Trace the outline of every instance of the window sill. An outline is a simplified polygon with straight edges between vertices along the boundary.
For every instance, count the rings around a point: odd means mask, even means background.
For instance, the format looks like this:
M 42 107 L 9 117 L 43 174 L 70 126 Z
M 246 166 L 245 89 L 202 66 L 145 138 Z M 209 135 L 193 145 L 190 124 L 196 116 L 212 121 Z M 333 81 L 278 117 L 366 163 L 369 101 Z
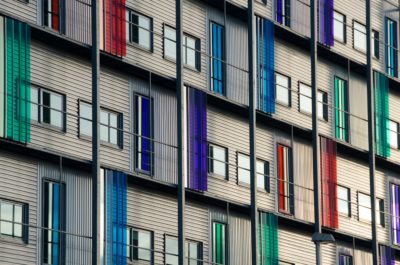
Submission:
M 202 72 L 198 69 L 189 65 L 183 63 L 183 68 L 191 71 L 196 73 L 200 73 Z M 165 60 L 172 63 L 176 64 L 176 59 L 175 59 L 171 57 L 167 56 L 164 54 L 163 56 L 164 60 Z
M 7 243 L 20 246 L 24 246 L 28 245 L 28 240 L 25 241 L 23 238 L 18 238 L 10 236 L 4 235 L 0 235 L 0 242 L 3 243 Z
M 100 146 L 107 147 L 112 149 L 121 151 L 124 149 L 120 147 L 120 146 L 106 142 L 105 142 L 101 140 L 100 141 Z M 83 135 L 78 135 L 79 140 L 80 139 L 91 143 L 92 141 L 92 137 L 87 136 Z
M 44 129 L 57 133 L 62 135 L 66 135 L 66 129 L 64 128 L 57 127 L 55 126 L 42 123 L 41 122 L 31 121 L 31 125 L 33 125 L 41 128 Z
M 339 43 L 337 44 L 347 45 L 347 43 L 343 40 L 339 40 L 334 38 L 334 44 Z
M 237 184 L 238 186 L 246 188 L 250 190 L 250 184 L 244 182 L 240 182 L 240 180 Z M 256 187 L 258 188 L 256 190 L 259 192 L 268 193 L 265 188 Z
M 127 41 L 127 43 L 126 41 L 127 46 L 137 49 L 138 49 L 145 52 L 149 54 L 153 54 L 153 49 L 151 48 L 147 48 L 136 43 Z
M 229 181 L 229 177 L 228 176 L 224 177 L 224 176 L 218 174 L 208 173 L 208 177 L 212 177 L 213 178 L 224 182 L 228 182 Z

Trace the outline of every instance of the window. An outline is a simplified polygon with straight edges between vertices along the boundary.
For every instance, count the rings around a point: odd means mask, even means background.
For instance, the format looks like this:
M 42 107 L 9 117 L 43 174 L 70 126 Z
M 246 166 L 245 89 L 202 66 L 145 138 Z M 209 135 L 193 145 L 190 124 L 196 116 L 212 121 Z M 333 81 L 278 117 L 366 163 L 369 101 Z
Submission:
M 116 145 L 122 149 L 122 135 L 123 137 L 122 128 L 122 114 L 110 111 L 105 109 L 101 109 L 100 116 L 100 140 L 105 143 Z M 81 136 L 92 137 L 92 108 L 91 104 L 80 101 L 79 104 L 79 135 Z
M 224 26 L 210 21 L 210 52 L 211 56 L 210 61 L 210 70 L 211 68 L 210 75 L 211 73 L 210 80 L 210 85 L 211 91 L 224 95 L 225 93 L 225 64 L 224 66 L 225 58 L 225 45 L 224 30 Z
M 339 265 L 353 265 L 353 260 L 352 256 L 343 254 L 339 254 Z
M 152 18 L 139 14 L 132 10 L 127 9 L 126 12 L 127 23 L 127 27 L 126 31 L 128 36 L 128 43 L 134 43 L 145 49 L 152 51 L 153 49 L 153 23 Z
M 240 183 L 244 183 L 250 185 L 250 157 L 247 155 L 243 155 L 245 154 L 238 153 L 237 155 L 238 171 L 238 182 Z M 265 161 L 257 160 L 256 163 L 257 182 L 257 186 L 258 188 L 267 190 L 269 193 L 269 163 Z
M 319 90 L 318 89 L 317 96 L 318 104 L 317 102 L 318 114 L 318 118 L 322 120 L 328 121 L 328 96 L 327 92 Z
M 61 259 L 61 264 L 64 264 L 65 233 L 63 233 L 65 230 L 65 204 L 66 200 L 65 195 L 65 184 L 51 181 L 44 181 L 43 194 L 43 240 L 43 264 L 59 264 Z
M 66 117 L 65 110 L 65 96 L 51 91 L 32 86 L 31 89 L 31 100 L 32 104 L 30 104 L 31 108 L 31 120 L 35 121 L 42 124 L 45 124 L 58 129 L 63 130 L 65 129 L 65 121 Z
M 334 39 L 337 41 L 341 42 L 346 43 L 346 16 L 336 11 L 334 11 Z
M 52 29 L 56 31 L 60 31 L 60 17 L 62 5 L 61 6 L 60 0 L 43 0 L 43 25 Z
M 366 27 L 362 24 L 359 23 L 355 21 L 353 21 L 353 39 L 354 37 L 353 43 L 353 47 L 358 50 L 365 53 L 366 51 Z
M 384 200 L 382 199 L 377 198 L 376 201 L 376 210 L 377 208 L 376 215 L 376 220 L 377 224 L 384 228 L 385 224 L 385 215 L 384 204 Z
M 290 27 L 290 20 L 291 16 L 290 9 L 291 9 L 290 4 L 290 0 L 283 0 L 279 1 L 276 1 L 276 21 L 279 23 L 288 27 Z
M 199 39 L 183 33 L 183 41 L 182 39 L 183 45 L 182 54 L 183 62 L 185 65 L 200 71 L 200 41 Z M 176 60 L 176 31 L 174 28 L 164 25 L 164 57 L 174 60 Z
M 398 75 L 398 59 L 397 52 L 398 54 L 397 47 L 397 24 L 395 21 L 388 18 L 385 18 L 385 36 L 386 58 L 386 73 L 389 75 L 393 77 L 397 77 Z
M 370 196 L 359 192 L 358 195 L 358 206 L 359 216 L 359 220 L 371 221 L 371 201 Z
M 351 215 L 351 211 L 350 194 L 350 189 L 345 187 L 340 186 L 336 187 L 338 188 L 337 192 L 338 192 L 338 212 L 348 217 L 352 216 Z
M 0 199 L 0 236 L 7 236 L 15 238 L 19 238 L 26 242 L 27 242 L 27 227 L 22 224 L 27 223 L 28 218 L 27 217 L 27 204 L 18 203 Z
M 400 185 L 391 183 L 390 186 L 390 212 L 391 228 L 392 240 L 393 244 L 400 245 L 400 239 L 399 235 L 400 227 L 400 210 L 399 206 L 400 206 L 399 202 L 400 198 Z
M 140 171 L 144 171 L 145 173 L 152 174 L 154 167 L 154 134 L 153 123 L 154 119 L 153 114 L 153 102 L 150 98 L 139 95 L 135 95 L 135 100 L 134 107 L 135 111 L 134 118 L 134 133 L 135 133 L 134 137 L 135 151 L 134 155 L 135 159 L 135 168 Z
M 128 250 L 127 248 L 128 259 L 132 261 L 146 261 L 151 264 L 153 260 L 153 251 L 152 253 L 153 245 L 153 232 L 144 230 L 140 230 L 135 228 L 127 228 Z
M 337 139 L 348 142 L 349 140 L 349 114 L 348 109 L 349 111 L 348 100 L 348 90 L 347 81 L 337 77 L 335 77 L 334 82 L 335 104 L 335 134 Z
M 226 263 L 226 233 L 227 229 L 225 224 L 213 221 L 212 226 L 212 261 L 214 264 L 218 264 L 225 265 Z
M 280 103 L 286 106 L 290 106 L 291 104 L 291 93 L 290 86 L 291 86 L 289 77 L 276 73 L 275 74 L 275 82 L 276 98 L 276 102 Z
M 292 162 L 292 152 L 291 148 L 280 144 L 278 144 L 277 149 L 277 163 L 278 171 L 277 169 L 278 177 L 278 185 L 279 191 L 278 189 L 279 199 L 279 211 L 286 213 L 293 214 L 294 212 L 294 189 L 293 185 Z
M 200 265 L 202 260 L 202 243 L 198 242 L 186 240 L 185 245 L 185 251 L 186 253 L 185 257 L 187 265 Z M 165 236 L 165 265 L 178 265 L 178 238 L 170 236 Z
M 311 87 L 302 83 L 299 83 L 299 108 L 300 112 L 302 112 L 310 114 L 312 113 L 312 92 Z
M 212 175 L 224 177 L 222 178 L 227 179 L 228 173 L 228 159 L 227 161 L 228 149 L 223 147 L 222 147 L 209 143 L 208 146 L 208 173 L 211 173 Z
M 390 147 L 397 149 L 399 148 L 399 124 L 396 122 L 389 120 L 389 135 Z
M 372 38 L 373 38 L 371 42 L 372 48 L 371 46 L 372 54 L 373 58 L 378 59 L 379 59 L 379 49 L 380 45 L 379 38 L 379 32 L 374 30 L 372 30 Z

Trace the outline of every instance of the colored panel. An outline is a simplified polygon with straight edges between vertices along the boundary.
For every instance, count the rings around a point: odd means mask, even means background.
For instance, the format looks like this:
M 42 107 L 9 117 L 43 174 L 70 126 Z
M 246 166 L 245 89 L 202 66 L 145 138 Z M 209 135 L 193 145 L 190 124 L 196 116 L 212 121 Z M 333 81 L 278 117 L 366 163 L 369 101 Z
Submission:
M 125 6 L 126 0 L 103 0 L 103 15 L 104 13 L 103 25 L 104 37 L 103 35 L 104 47 L 103 45 L 105 51 L 114 55 L 121 57 L 126 56 L 126 35 L 125 12 Z
M 276 18 L 277 22 L 282 24 L 283 22 L 283 4 L 284 0 L 277 0 L 276 3 L 277 7 L 276 5 Z
M 5 97 L 4 99 L 5 91 L 5 21 L 4 17 L 0 16 L 0 70 L 0 122 L 0 137 L 4 137 L 4 130 L 5 114 L 4 110 L 5 106 Z
M 333 35 L 334 31 L 333 27 L 334 23 L 333 17 L 334 11 L 334 1 L 332 0 L 319 0 L 319 41 L 323 44 L 329 46 L 333 46 L 334 44 L 334 37 Z
M 278 251 L 278 236 L 277 225 L 278 221 L 276 215 L 269 213 L 260 212 L 259 217 L 259 229 L 258 233 L 259 233 L 258 237 L 259 243 L 259 254 L 258 265 L 269 265 L 274 264 L 272 265 L 278 264 L 279 260 Z
M 394 251 L 391 247 L 382 245 L 379 246 L 380 256 L 380 265 L 395 265 L 395 255 Z
M 400 244 L 400 215 L 399 200 L 399 196 L 400 188 L 398 185 L 392 184 L 390 186 L 391 203 L 390 207 L 391 213 L 391 222 L 392 234 L 393 244 Z
M 214 243 L 213 241 L 214 247 L 214 263 L 217 264 L 225 264 L 225 230 L 225 224 L 215 222 L 213 223 L 214 227 Z
M 397 23 L 389 18 L 385 18 L 385 36 L 386 64 L 386 73 L 391 76 L 396 77 L 398 76 L 398 68 L 397 39 Z
M 153 131 L 152 125 L 153 119 L 153 108 L 151 99 L 141 96 L 137 95 L 135 98 L 135 139 L 135 165 L 137 169 L 144 171 L 151 174 L 153 173 L 154 165 L 154 154 Z
M 277 151 L 278 159 L 277 157 L 278 169 L 279 193 L 279 210 L 286 213 L 294 214 L 294 192 L 293 179 L 291 165 L 292 160 L 291 149 L 288 147 L 278 144 Z
M 7 18 L 6 23 L 6 75 L 7 85 L 6 92 L 7 96 L 6 103 L 6 136 L 13 140 L 25 143 L 30 141 L 30 30 L 28 25 L 11 19 Z
M 274 75 L 274 24 L 268 20 L 258 17 L 256 19 L 256 44 L 257 76 L 257 91 L 258 109 L 268 113 L 275 113 L 275 89 L 274 82 L 275 84 Z
M 386 158 L 390 156 L 390 130 L 388 130 L 389 126 L 389 99 L 388 78 L 383 74 L 374 71 L 375 102 L 375 122 L 376 130 L 375 134 L 376 146 L 376 152 L 378 155 Z
M 211 30 L 210 28 L 211 36 L 211 61 L 210 65 L 211 69 L 211 81 L 210 79 L 211 90 L 219 94 L 225 94 L 224 81 L 225 70 L 224 63 L 224 27 L 211 21 Z
M 349 115 L 348 98 L 348 94 L 347 81 L 337 77 L 336 76 L 334 80 L 335 98 L 335 134 L 337 139 L 342 140 L 348 142 L 349 140 Z
M 106 170 L 106 185 L 105 189 L 106 203 L 105 208 L 106 217 L 105 215 L 106 223 L 106 256 L 105 260 L 107 265 L 116 264 L 126 265 L 127 261 L 127 244 L 128 244 L 126 231 L 127 221 L 127 175 L 116 171 Z
M 188 132 L 189 164 L 189 188 L 201 191 L 207 191 L 207 105 L 206 94 L 198 90 L 189 87 L 188 92 Z
M 322 208 L 323 226 L 324 226 L 336 229 L 338 228 L 338 214 L 337 191 L 337 175 L 336 152 L 336 144 L 333 140 L 322 137 L 321 140 L 321 172 L 322 194 Z

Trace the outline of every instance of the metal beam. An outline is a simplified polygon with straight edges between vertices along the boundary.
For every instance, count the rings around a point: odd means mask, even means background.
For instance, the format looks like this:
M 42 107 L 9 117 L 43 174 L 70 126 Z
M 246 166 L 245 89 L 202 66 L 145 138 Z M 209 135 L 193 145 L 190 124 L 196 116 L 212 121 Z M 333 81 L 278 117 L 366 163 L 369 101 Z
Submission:
M 248 59 L 249 71 L 248 76 L 249 84 L 248 82 L 249 90 L 249 134 L 250 156 L 250 166 L 251 200 L 251 240 L 252 250 L 251 254 L 252 258 L 252 264 L 257 265 L 257 257 L 258 259 L 257 250 L 258 250 L 257 243 L 258 210 L 257 207 L 257 186 L 256 163 L 256 114 L 255 81 L 255 66 L 254 62 L 255 54 L 254 27 L 254 11 L 253 0 L 248 0 L 247 24 L 248 26 Z
M 178 260 L 178 265 L 184 265 L 185 255 L 185 232 L 184 227 L 185 193 L 184 165 L 183 156 L 184 149 L 183 136 L 184 135 L 183 120 L 184 103 L 183 94 L 183 82 L 182 73 L 183 69 L 182 60 L 182 39 L 183 35 L 182 24 L 182 0 L 176 0 L 176 70 L 176 83 L 177 105 L 177 120 L 178 160 L 178 249 L 179 253 Z
M 370 186 L 371 210 L 371 221 L 372 242 L 373 265 L 378 265 L 378 248 L 377 239 L 376 214 L 376 203 L 375 196 L 376 198 L 375 187 L 375 126 L 374 99 L 373 81 L 372 62 L 372 42 L 371 11 L 371 0 L 366 0 L 366 8 L 367 48 L 367 77 L 368 111 L 368 128 L 369 164 Z
M 100 218 L 98 218 L 100 211 L 99 196 L 100 192 L 99 189 L 100 183 L 99 179 L 100 173 L 99 146 L 99 117 L 100 113 L 99 98 L 99 91 L 98 87 L 99 81 L 100 57 L 99 52 L 99 20 L 98 18 L 100 13 L 98 7 L 97 0 L 92 0 L 92 5 L 91 9 L 92 15 L 92 50 L 91 54 L 92 72 L 92 265 L 96 265 L 100 264 Z
M 317 8 L 318 0 L 311 0 L 311 30 L 310 47 L 311 69 L 312 100 L 312 135 L 313 157 L 313 176 L 314 198 L 314 216 L 315 220 L 314 231 L 317 235 L 321 233 L 320 213 L 320 189 L 319 166 L 319 154 L 320 156 L 319 139 L 318 123 L 317 92 L 318 91 L 317 84 L 317 15 Z M 315 241 L 316 253 L 316 264 L 319 265 L 321 264 L 321 242 Z

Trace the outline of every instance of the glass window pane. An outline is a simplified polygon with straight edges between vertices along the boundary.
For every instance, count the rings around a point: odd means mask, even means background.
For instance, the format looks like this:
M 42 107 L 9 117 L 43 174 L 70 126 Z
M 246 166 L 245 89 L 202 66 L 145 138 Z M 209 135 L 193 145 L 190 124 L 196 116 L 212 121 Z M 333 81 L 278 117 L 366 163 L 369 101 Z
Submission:
M 145 231 L 139 231 L 138 236 L 138 244 L 139 248 L 138 255 L 139 259 L 149 261 L 151 261 L 151 232 Z
M 222 176 L 226 177 L 226 149 L 218 146 L 212 146 L 211 144 L 210 148 L 212 149 L 213 159 L 213 171 L 212 173 Z
M 39 93 L 38 89 L 34 87 L 31 87 L 31 102 L 30 106 L 31 110 L 31 120 L 38 121 L 39 97 L 38 93 Z
M 317 94 L 317 98 L 318 118 L 322 120 L 326 120 L 327 119 L 326 114 L 327 116 L 327 107 L 328 109 L 327 102 L 327 93 L 323 91 L 318 91 Z
M 1 220 L 2 220 L 0 225 L 1 229 L 0 233 L 3 234 L 9 235 L 13 235 L 12 226 L 13 228 L 13 222 L 12 224 L 13 218 L 13 205 L 9 203 L 5 202 L 1 202 L 0 208 Z
M 101 122 L 100 129 L 100 137 L 101 141 L 109 142 L 109 129 L 108 124 L 109 126 L 109 122 L 108 120 L 109 116 L 108 112 L 101 110 L 100 117 L 100 124 Z
M 365 52 L 366 50 L 366 27 L 363 25 L 357 22 L 354 22 L 354 27 L 353 31 L 354 39 L 354 47 L 359 50 Z
M 167 26 L 165 26 L 164 29 L 164 53 L 165 57 L 168 57 L 175 60 L 176 58 L 176 44 L 175 39 L 176 41 L 176 36 L 175 29 L 173 29 Z
M 370 197 L 371 196 L 360 193 L 358 193 L 359 205 L 359 218 L 367 221 L 371 221 L 371 204 Z
M 237 158 L 238 160 L 238 178 L 239 182 L 250 184 L 250 170 L 249 172 L 250 166 L 250 161 L 249 156 L 241 154 L 238 154 Z
M 265 189 L 265 174 L 266 176 L 265 167 L 265 162 L 261 161 L 257 161 L 256 163 L 257 181 L 257 187 L 263 189 Z
M 334 12 L 334 39 L 339 41 L 344 42 L 344 34 L 345 30 L 344 19 L 344 15 L 341 14 L 337 12 Z
M 22 225 L 21 225 L 23 221 L 23 210 L 22 205 L 15 205 L 14 208 L 14 222 L 17 224 L 14 224 L 14 236 L 18 237 L 22 237 Z
M 347 216 L 349 216 L 349 201 L 348 203 L 349 195 L 349 189 L 348 189 L 344 187 L 338 186 L 338 210 L 339 212 L 344 214 Z
M 166 264 L 169 265 L 178 265 L 178 242 L 176 238 L 168 237 L 166 237 L 166 244 L 165 248 L 166 256 Z
M 51 125 L 61 128 L 63 127 L 63 112 L 62 114 L 63 108 L 63 96 L 58 94 L 52 93 L 51 92 L 50 101 L 51 110 L 50 113 L 50 117 Z
M 138 31 L 139 37 L 139 44 L 144 47 L 148 49 L 150 49 L 151 43 L 151 34 L 150 29 L 151 31 L 151 25 L 150 18 L 145 17 L 143 16 L 139 16 L 138 20 L 139 24 L 140 27 Z
M 300 99 L 300 111 L 311 114 L 312 110 L 312 100 L 311 87 L 308 86 L 300 83 L 299 87 Z
M 196 66 L 196 54 L 195 50 L 196 46 L 196 41 L 195 39 L 188 36 L 185 37 L 186 42 L 186 46 L 185 49 L 186 53 L 185 60 L 186 64 L 190 66 L 195 68 Z
M 276 101 L 283 104 L 287 106 L 289 106 L 290 101 L 289 97 L 290 93 L 289 83 L 289 78 L 285 76 L 279 74 L 275 74 L 276 86 Z
M 50 119 L 50 109 L 51 105 L 50 98 L 50 93 L 46 91 L 42 91 L 41 96 L 41 102 L 42 106 L 41 107 L 41 122 L 45 123 L 50 124 L 51 120 Z
M 390 142 L 390 146 L 397 149 L 398 147 L 398 124 L 396 122 L 390 121 L 389 122 L 389 128 Z

